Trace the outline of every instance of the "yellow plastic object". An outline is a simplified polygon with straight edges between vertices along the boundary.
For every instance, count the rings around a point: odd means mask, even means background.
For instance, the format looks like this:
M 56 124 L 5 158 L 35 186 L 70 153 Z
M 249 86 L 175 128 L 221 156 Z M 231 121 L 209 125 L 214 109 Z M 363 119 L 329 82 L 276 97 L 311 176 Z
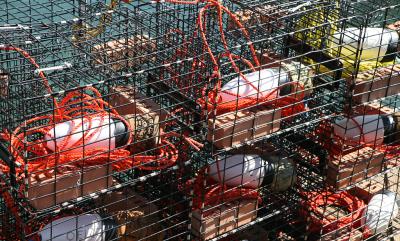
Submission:
M 317 49 L 321 49 L 325 51 L 325 53 L 333 57 L 336 57 L 339 50 L 333 46 L 333 36 L 338 29 L 337 25 L 340 17 L 340 0 L 335 0 L 335 7 L 331 9 L 324 8 L 322 4 L 313 5 L 311 9 L 308 9 L 305 5 L 302 10 L 310 12 L 300 18 L 295 27 L 296 33 L 293 35 L 298 39 Z M 344 70 L 342 76 L 345 77 L 350 77 L 358 67 L 358 72 L 364 72 L 379 67 L 384 67 L 392 65 L 396 62 L 392 61 L 382 62 L 378 60 L 359 60 L 346 56 L 340 56 Z M 310 59 L 305 59 L 306 62 L 314 66 L 318 66 L 318 71 L 321 73 L 326 73 L 332 71 Z

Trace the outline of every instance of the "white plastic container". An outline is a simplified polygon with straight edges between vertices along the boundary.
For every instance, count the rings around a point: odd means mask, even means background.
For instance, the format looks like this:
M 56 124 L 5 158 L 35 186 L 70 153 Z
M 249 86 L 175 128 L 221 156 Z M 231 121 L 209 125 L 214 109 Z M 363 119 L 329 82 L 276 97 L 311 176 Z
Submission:
M 273 91 L 275 91 L 278 86 L 284 83 L 290 82 L 288 73 L 282 68 L 270 68 L 246 74 L 245 76 L 247 79 L 256 89 L 255 89 L 247 82 L 241 77 L 237 77 L 231 80 L 223 85 L 221 94 L 222 102 L 223 103 L 225 102 L 236 101 L 238 97 L 243 97 L 258 98 L 262 96 L 257 92 L 259 91 L 263 96 L 267 95 Z M 279 91 L 272 94 L 271 97 L 278 97 Z
M 249 155 L 237 154 L 239 155 L 234 155 L 224 158 L 219 158 L 218 161 L 221 179 L 221 182 L 229 186 L 234 187 L 239 186 L 256 189 L 262 186 L 269 186 L 274 191 L 278 192 L 285 191 L 295 183 L 296 179 L 296 172 L 294 163 L 290 159 L 277 157 L 269 159 L 272 161 L 267 161 L 256 155 Z M 212 179 L 219 182 L 219 180 L 217 169 L 217 162 L 210 165 L 209 173 Z
M 399 208 L 396 202 L 396 194 L 390 191 L 386 191 L 381 194 L 377 194 L 373 196 L 364 212 L 362 223 L 367 228 L 374 234 L 383 232 L 387 229 L 390 222 L 394 218 L 398 215 L 398 210 Z
M 113 228 L 104 224 L 102 218 L 97 214 L 84 214 L 86 215 L 64 217 L 56 220 L 48 224 L 38 233 L 42 241 L 52 240 L 53 241 L 105 241 L 110 239 L 108 238 L 118 238 L 115 236 L 117 233 Z M 108 236 L 111 229 L 114 236 Z M 114 225 L 114 228 L 118 225 Z
M 233 187 L 242 185 L 243 187 L 250 188 L 258 188 L 263 181 L 266 171 L 267 162 L 257 155 L 242 155 L 234 155 L 224 158 L 219 158 L 217 161 L 219 165 L 220 174 L 222 179 L 221 181 L 225 184 Z M 216 162 L 210 165 L 210 170 L 209 174 L 215 181 L 219 181 L 217 168 L 217 164 Z
M 59 151 L 70 150 L 75 145 L 80 142 L 84 135 L 84 134 L 90 137 L 78 146 L 71 150 L 76 151 L 83 151 L 83 145 L 86 150 L 100 149 L 99 148 L 112 150 L 116 147 L 125 145 L 128 140 L 129 134 L 128 129 L 123 122 L 107 117 L 94 117 L 90 122 L 88 118 L 81 118 L 57 124 L 54 128 L 51 129 L 45 137 L 47 148 L 54 152 L 57 146 Z M 64 141 L 68 136 L 69 140 L 64 146 Z
M 344 140 L 346 144 L 350 145 L 354 145 L 359 143 L 365 139 L 365 143 L 378 145 L 382 145 L 384 140 L 385 128 L 384 123 L 380 115 L 366 115 L 364 116 L 358 116 L 351 119 L 346 118 L 336 121 L 334 125 L 334 133 L 340 137 Z M 362 133 L 359 127 L 360 126 L 362 130 Z M 363 137 L 360 135 L 363 134 Z
M 398 33 L 392 30 L 380 28 L 374 28 L 369 28 L 362 29 L 356 28 L 348 28 L 340 32 L 335 33 L 333 36 L 333 47 L 337 52 L 339 49 L 339 44 L 341 47 L 340 52 L 341 50 L 340 56 L 345 57 L 352 59 L 356 59 L 357 49 L 358 51 L 362 50 L 361 55 L 361 60 L 381 60 L 384 56 L 388 54 L 388 48 L 396 48 L 399 40 Z M 342 43 L 340 43 L 342 37 Z

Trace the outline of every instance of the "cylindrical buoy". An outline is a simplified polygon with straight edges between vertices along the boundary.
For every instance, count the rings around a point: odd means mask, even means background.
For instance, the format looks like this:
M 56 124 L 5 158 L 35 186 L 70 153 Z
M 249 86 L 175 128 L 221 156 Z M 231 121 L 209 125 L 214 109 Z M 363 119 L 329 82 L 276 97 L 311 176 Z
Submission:
M 110 118 L 108 116 L 104 117 L 97 116 L 91 119 L 83 118 L 76 119 L 57 124 L 45 136 L 46 143 L 47 148 L 54 152 L 58 146 L 58 151 L 64 151 L 69 150 L 74 147 L 71 151 L 83 151 L 83 149 L 88 150 L 104 148 L 107 149 L 112 149 L 123 146 L 127 143 L 130 134 L 126 125 L 121 120 Z M 78 148 L 75 144 L 80 143 Z M 83 138 L 85 135 L 87 139 Z M 69 140 L 65 143 L 64 143 L 67 139 Z
M 217 162 L 214 163 L 210 165 L 210 170 L 209 175 L 216 181 L 220 181 L 229 186 L 241 186 L 248 188 L 258 188 L 263 181 L 264 177 L 267 173 L 267 166 L 271 166 L 267 162 L 257 155 L 239 155 L 234 155 L 224 158 L 217 158 Z M 219 180 L 217 163 L 218 162 L 220 174 L 222 180 Z
M 357 116 L 350 119 L 348 118 L 344 118 L 336 121 L 334 125 L 334 133 L 345 141 L 345 144 L 352 145 L 360 143 L 360 141 L 368 144 L 377 145 L 382 145 L 383 143 L 387 143 L 391 141 L 390 139 L 384 137 L 392 137 L 397 132 L 396 127 L 397 125 L 393 116 L 389 115 L 379 115 L 376 114 L 372 115 Z
M 241 97 L 254 98 L 259 98 L 263 96 L 267 95 L 274 91 L 282 84 L 290 82 L 289 74 L 282 68 L 268 68 L 264 69 L 250 73 L 244 75 L 249 82 L 248 82 L 240 76 L 231 80 L 222 86 L 221 93 L 222 103 L 234 101 Z M 282 92 L 286 92 L 285 87 L 270 96 L 276 97 Z M 290 93 L 290 86 L 286 86 L 289 90 Z M 251 87 L 252 84 L 255 88 Z M 251 84 L 250 86 L 249 81 Z
M 389 29 L 368 27 L 363 29 L 355 28 L 348 28 L 334 34 L 333 37 L 333 47 L 336 51 L 340 51 L 340 56 L 355 60 L 357 56 L 363 60 L 376 60 L 381 61 L 385 56 L 385 61 L 386 60 L 393 60 L 397 51 L 399 36 L 397 32 Z M 390 55 L 390 59 L 386 59 L 385 55 Z
M 362 221 L 362 225 L 374 234 L 379 233 L 385 231 L 388 227 L 393 217 L 394 219 L 398 214 L 398 210 L 399 208 L 396 201 L 396 194 L 389 191 L 382 192 L 384 193 L 374 195 L 368 204 L 366 210 L 365 208 Z
M 291 160 L 286 158 L 277 158 L 270 161 L 266 161 L 257 155 L 249 155 L 237 154 L 224 158 L 220 158 L 214 163 L 210 165 L 210 171 L 209 173 L 211 178 L 216 181 L 221 181 L 222 183 L 232 187 L 239 186 L 256 189 L 262 186 L 269 186 L 274 191 L 284 191 L 291 187 L 296 180 L 295 176 L 296 176 L 295 166 Z M 219 166 L 220 174 L 222 180 L 219 180 L 217 162 Z
M 53 241 L 98 241 L 115 240 L 119 237 L 118 230 L 118 226 L 114 220 L 110 218 L 103 218 L 97 214 L 86 214 L 78 216 L 70 216 L 57 219 L 48 224 L 41 229 L 38 233 L 42 241 L 52 240 Z

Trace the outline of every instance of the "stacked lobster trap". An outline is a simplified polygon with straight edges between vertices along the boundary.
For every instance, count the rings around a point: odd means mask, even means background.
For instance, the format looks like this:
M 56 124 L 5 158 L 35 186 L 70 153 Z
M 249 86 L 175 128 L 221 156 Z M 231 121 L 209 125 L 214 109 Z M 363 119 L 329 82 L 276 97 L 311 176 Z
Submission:
M 6 0 L 0 18 L 0 97 L 1 157 L 0 239 L 5 240 L 371 240 L 399 236 L 398 195 L 400 128 L 400 88 L 398 48 L 400 30 L 399 17 L 400 4 L 395 1 L 341 1 L 337 0 L 297 1 L 174 1 L 85 0 L 67 1 L 34 0 L 25 2 Z
M 202 144 L 195 140 L 201 138 L 189 127 L 196 124 L 195 110 L 152 84 L 148 71 L 155 67 L 156 52 L 167 51 L 157 43 L 168 37 L 158 34 L 159 29 L 149 23 L 156 23 L 156 16 L 146 4 L 138 6 L 112 7 L 120 2 L 85 4 L 77 0 L 75 9 L 89 9 L 75 19 L 72 11 L 66 18 L 46 24 L 35 23 L 21 19 L 20 25 L 6 24 L 1 32 L 1 57 L 4 95 L 2 95 L 2 145 L 2 195 L 1 238 L 5 240 L 116 240 L 120 238 L 127 240 L 155 240 L 172 239 L 187 235 L 191 203 L 184 195 L 190 193 L 186 183 L 197 167 L 191 162 L 193 155 L 199 155 Z M 55 4 L 50 1 L 42 6 L 49 10 Z M 164 28 L 170 28 L 165 21 Z M 4 21 L 14 23 L 10 19 Z
M 399 151 L 397 119 L 398 96 L 400 92 L 397 66 L 398 44 L 398 3 L 387 1 L 290 1 L 286 2 L 244 1 L 233 1 L 232 7 L 240 6 L 236 14 L 250 33 L 256 34 L 252 42 L 244 45 L 269 49 L 262 57 L 267 57 L 268 61 L 261 64 L 261 71 L 255 67 L 250 74 L 237 72 L 240 77 L 233 78 L 221 88 L 220 100 L 233 101 L 230 121 L 219 121 L 217 116 L 211 134 L 216 148 L 214 152 L 218 164 L 210 167 L 212 177 L 233 189 L 238 188 L 243 199 L 258 199 L 248 193 L 257 192 L 262 201 L 253 211 L 258 213 L 248 221 L 259 220 L 271 230 L 271 239 L 340 240 L 382 239 L 386 236 L 397 236 L 394 220 L 398 212 L 396 179 Z M 238 109 L 252 108 L 258 105 L 276 113 L 280 108 L 280 115 L 264 119 L 259 113 L 243 114 Z M 292 84 L 298 82 L 297 88 L 284 92 L 285 80 Z M 294 75 L 287 66 L 297 61 L 300 64 Z M 301 78 L 302 69 L 311 69 L 314 75 Z M 272 206 L 275 202 L 279 208 L 266 211 L 267 220 L 263 219 L 263 210 Z M 278 66 L 273 79 L 263 71 L 269 71 Z M 284 96 L 295 98 L 279 107 Z M 268 153 L 268 142 L 276 148 L 274 152 Z M 304 103 L 303 107 L 287 109 L 291 105 L 298 105 Z M 266 122 L 271 124 L 269 129 L 261 128 Z M 217 112 L 224 103 L 216 105 Z M 219 138 L 225 138 L 226 142 L 218 142 Z M 285 213 L 285 206 L 293 207 Z M 279 152 L 279 158 L 275 158 L 275 152 Z M 213 177 L 214 173 L 220 173 L 219 177 Z M 272 213 L 278 214 L 271 218 Z

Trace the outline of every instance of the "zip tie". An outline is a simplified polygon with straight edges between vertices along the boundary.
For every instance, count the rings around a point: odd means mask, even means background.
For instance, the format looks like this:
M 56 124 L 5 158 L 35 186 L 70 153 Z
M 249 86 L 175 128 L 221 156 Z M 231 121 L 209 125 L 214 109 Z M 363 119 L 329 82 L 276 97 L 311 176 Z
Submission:
M 15 30 L 26 30 L 32 28 L 30 27 L 19 24 L 16 25 L 12 25 L 14 26 L 8 25 L 10 26 L 5 25 L 0 27 L 1 32 L 2 31 Z
M 73 67 L 72 66 L 72 64 L 67 62 L 66 62 L 62 65 L 56 66 L 44 68 L 40 68 L 35 70 L 34 72 L 37 76 L 38 75 L 42 72 L 50 72 L 54 71 L 61 70 L 69 68 Z
M 293 13 L 294 12 L 295 12 L 304 7 L 309 6 L 311 5 L 311 1 L 308 1 L 295 7 L 289 10 L 289 12 Z

